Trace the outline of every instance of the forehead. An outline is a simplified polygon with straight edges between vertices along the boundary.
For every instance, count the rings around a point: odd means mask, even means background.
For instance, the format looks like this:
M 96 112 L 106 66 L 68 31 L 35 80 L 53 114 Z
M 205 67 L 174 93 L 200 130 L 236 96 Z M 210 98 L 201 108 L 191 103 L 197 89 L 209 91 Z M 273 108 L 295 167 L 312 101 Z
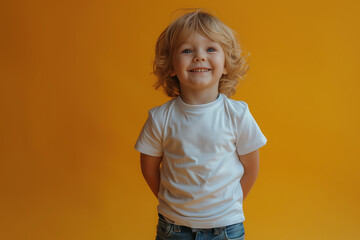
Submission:
M 215 39 L 208 35 L 204 33 L 202 33 L 195 31 L 191 31 L 193 32 L 183 32 L 179 34 L 177 40 L 175 44 L 175 48 L 179 47 L 184 44 L 187 44 L 192 43 L 196 41 L 198 42 L 211 43 L 218 43 Z

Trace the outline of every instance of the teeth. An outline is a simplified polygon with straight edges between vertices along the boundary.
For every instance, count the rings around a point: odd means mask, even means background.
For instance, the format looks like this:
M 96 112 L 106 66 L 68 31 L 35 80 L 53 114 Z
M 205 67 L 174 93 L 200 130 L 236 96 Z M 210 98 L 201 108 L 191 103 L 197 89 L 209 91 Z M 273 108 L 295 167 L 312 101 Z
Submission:
M 207 72 L 210 70 L 208 69 L 193 69 L 195 70 L 191 70 L 191 72 Z

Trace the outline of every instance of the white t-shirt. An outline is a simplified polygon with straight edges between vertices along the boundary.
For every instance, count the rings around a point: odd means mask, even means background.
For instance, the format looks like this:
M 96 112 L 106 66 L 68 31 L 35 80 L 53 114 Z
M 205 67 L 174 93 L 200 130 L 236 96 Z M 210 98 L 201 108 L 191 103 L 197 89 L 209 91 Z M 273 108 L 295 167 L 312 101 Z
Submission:
M 151 109 L 146 122 L 134 147 L 141 153 L 158 157 L 162 156 L 161 177 L 160 189 L 158 195 L 159 202 L 158 212 L 177 224 L 195 228 L 212 228 L 230 225 L 245 221 L 242 206 L 243 195 L 240 182 L 244 169 L 238 157 L 256 150 L 266 144 L 267 140 L 261 131 L 251 114 L 246 103 L 229 99 L 220 93 L 218 98 L 212 102 L 200 105 L 191 105 L 184 103 L 180 97 L 171 100 L 160 106 Z

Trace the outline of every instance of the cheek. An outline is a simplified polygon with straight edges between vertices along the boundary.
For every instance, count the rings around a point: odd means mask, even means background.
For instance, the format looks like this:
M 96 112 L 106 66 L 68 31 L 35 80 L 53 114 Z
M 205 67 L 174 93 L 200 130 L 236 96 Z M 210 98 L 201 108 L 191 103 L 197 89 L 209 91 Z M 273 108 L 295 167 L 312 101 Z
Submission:
M 176 71 L 182 71 L 185 67 L 186 63 L 185 63 L 184 59 L 175 59 L 173 62 L 173 69 Z
M 216 62 L 217 66 L 221 67 L 225 67 L 225 60 L 223 58 L 219 58 Z

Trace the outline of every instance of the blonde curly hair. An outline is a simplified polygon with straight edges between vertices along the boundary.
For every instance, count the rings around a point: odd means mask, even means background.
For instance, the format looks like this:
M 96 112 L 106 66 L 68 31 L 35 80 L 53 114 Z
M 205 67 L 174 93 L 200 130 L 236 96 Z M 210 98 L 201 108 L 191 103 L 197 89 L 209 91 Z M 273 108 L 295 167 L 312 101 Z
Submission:
M 221 76 L 219 83 L 219 92 L 231 97 L 236 91 L 236 87 L 239 81 L 247 72 L 249 67 L 247 65 L 245 59 L 241 55 L 240 45 L 235 37 L 235 32 L 217 18 L 201 9 L 190 12 L 180 17 L 171 23 L 160 35 L 156 44 L 155 53 L 155 60 L 153 66 L 153 72 L 158 79 L 154 86 L 157 89 L 162 86 L 166 94 L 170 97 L 174 98 L 180 95 L 180 84 L 177 76 L 171 76 L 173 69 L 172 59 L 174 51 L 178 47 L 182 40 L 191 34 L 196 32 L 220 44 L 225 54 L 225 65 L 227 69 L 227 74 Z

